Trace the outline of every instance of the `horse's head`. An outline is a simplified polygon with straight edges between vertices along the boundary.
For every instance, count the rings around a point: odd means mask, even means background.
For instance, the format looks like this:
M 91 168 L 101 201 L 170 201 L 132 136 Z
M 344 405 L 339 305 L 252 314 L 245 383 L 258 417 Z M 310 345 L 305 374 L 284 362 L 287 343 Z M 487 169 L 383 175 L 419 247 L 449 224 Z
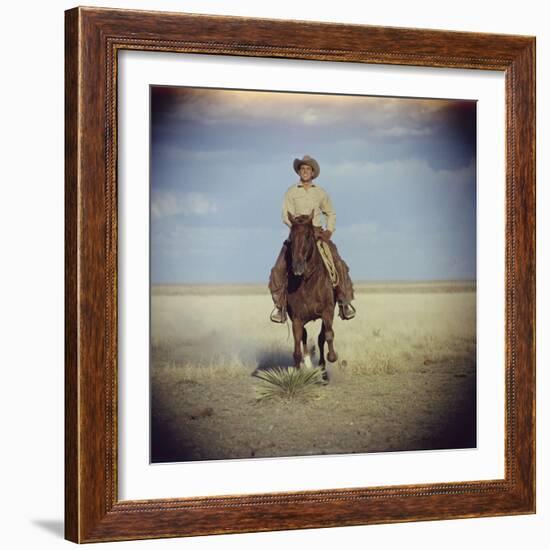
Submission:
M 292 272 L 297 276 L 303 275 L 306 270 L 307 263 L 311 258 L 313 254 L 315 245 L 315 241 L 313 223 L 314 211 L 309 215 L 294 216 L 289 212 L 287 213 L 291 226 L 290 235 L 289 237 L 292 263 Z

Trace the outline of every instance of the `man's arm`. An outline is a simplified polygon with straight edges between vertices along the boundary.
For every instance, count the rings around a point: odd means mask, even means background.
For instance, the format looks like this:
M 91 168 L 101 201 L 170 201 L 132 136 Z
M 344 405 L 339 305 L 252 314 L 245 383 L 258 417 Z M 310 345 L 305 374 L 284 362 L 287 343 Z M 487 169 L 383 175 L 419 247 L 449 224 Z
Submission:
M 327 219 L 326 226 L 327 224 L 327 229 L 331 234 L 334 233 L 336 224 L 336 214 L 335 212 L 329 196 L 325 190 L 323 198 L 320 205 L 320 209 Z
M 294 215 L 292 202 L 290 199 L 290 189 L 285 194 L 283 201 L 282 210 L 282 220 L 284 224 L 291 228 L 291 223 L 288 217 L 288 212 Z

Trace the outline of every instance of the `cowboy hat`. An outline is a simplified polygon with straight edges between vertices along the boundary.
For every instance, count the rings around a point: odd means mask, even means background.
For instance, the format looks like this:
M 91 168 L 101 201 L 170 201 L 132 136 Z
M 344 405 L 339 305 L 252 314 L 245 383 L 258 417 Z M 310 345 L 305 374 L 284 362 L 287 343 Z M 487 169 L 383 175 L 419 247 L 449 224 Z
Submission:
M 302 159 L 294 159 L 293 165 L 295 172 L 299 174 L 300 166 L 304 164 L 310 166 L 313 171 L 312 179 L 316 178 L 320 174 L 320 169 L 319 165 L 316 160 L 306 154 Z

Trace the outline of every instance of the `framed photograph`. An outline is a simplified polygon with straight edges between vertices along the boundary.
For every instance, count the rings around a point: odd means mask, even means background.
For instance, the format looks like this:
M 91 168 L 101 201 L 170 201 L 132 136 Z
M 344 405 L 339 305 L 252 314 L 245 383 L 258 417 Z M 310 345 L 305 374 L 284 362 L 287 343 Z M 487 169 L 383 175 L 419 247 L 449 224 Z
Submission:
M 75 7 L 66 12 L 66 536 L 75 543 L 535 513 L 535 41 L 534 37 Z

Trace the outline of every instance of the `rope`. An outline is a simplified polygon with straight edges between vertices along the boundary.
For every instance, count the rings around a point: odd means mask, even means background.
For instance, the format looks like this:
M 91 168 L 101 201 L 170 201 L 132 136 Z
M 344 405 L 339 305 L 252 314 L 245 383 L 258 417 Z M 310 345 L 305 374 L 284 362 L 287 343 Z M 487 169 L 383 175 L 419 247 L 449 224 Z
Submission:
M 317 247 L 321 256 L 323 262 L 328 272 L 333 288 L 337 287 L 339 283 L 339 278 L 331 251 L 329 245 L 324 240 L 319 239 L 317 242 Z

